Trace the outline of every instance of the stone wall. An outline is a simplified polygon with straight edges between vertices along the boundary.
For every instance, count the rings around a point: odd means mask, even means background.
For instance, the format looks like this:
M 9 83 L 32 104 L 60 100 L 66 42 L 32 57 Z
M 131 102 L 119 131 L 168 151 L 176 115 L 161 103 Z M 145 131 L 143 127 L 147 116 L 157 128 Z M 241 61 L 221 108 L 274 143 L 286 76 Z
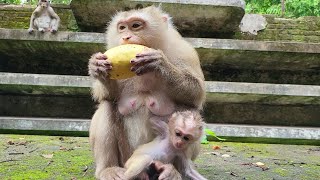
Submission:
M 268 23 L 265 30 L 258 31 L 258 35 L 251 35 L 244 33 L 237 32 L 235 38 L 238 39 L 250 40 L 281 41 L 296 41 L 301 42 L 320 43 L 320 17 L 304 17 L 296 18 L 292 19 L 278 18 L 272 15 L 264 15 Z
M 15 29 L 28 29 L 31 15 L 36 6 L 22 5 L 0 5 L 0 28 Z M 70 8 L 68 5 L 53 5 L 52 7 L 59 16 L 61 20 L 61 23 L 59 29 L 61 31 L 77 31 L 78 27 L 76 21 Z

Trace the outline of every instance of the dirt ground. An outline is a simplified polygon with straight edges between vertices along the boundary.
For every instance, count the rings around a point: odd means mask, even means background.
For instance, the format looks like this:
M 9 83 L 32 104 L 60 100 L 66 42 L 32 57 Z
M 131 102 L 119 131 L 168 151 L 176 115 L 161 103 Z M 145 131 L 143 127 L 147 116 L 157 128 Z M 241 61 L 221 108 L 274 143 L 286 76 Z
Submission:
M 295 180 L 311 180 L 320 179 L 320 146 L 294 145 L 269 144 L 247 143 L 223 142 L 211 142 L 202 146 L 202 151 L 195 163 L 198 171 L 210 180 L 216 179 L 220 180 L 224 179 L 228 180 L 237 179 L 250 179 L 254 180 L 258 179 L 275 180 L 281 179 Z M 74 180 L 79 179 L 94 179 L 94 164 L 87 137 L 38 136 L 30 135 L 20 135 L 0 134 L 0 179 L 10 179 L 14 180 L 31 179 L 70 179 Z

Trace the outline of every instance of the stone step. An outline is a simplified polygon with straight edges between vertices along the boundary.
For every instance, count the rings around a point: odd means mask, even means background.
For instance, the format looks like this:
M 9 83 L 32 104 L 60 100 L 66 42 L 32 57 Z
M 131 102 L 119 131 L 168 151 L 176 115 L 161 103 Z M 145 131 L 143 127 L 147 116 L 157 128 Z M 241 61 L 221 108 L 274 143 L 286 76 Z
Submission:
M 107 21 L 108 23 L 116 12 L 125 10 L 134 9 L 145 7 L 152 5 L 159 6 L 166 12 L 170 14 L 175 25 L 179 31 L 181 33 L 185 36 L 194 37 L 219 37 L 230 38 L 238 28 L 244 13 L 245 1 L 243 0 L 196 0 L 127 0 L 119 2 L 120 1 L 100 0 L 84 0 L 80 1 L 72 1 L 70 5 L 81 31 L 92 32 L 105 32 Z
M 320 85 L 320 43 L 275 42 L 257 41 L 222 39 L 186 38 L 198 51 L 205 76 L 208 81 L 250 82 L 263 83 L 288 84 L 299 84 Z M 88 60 L 93 53 L 105 51 L 105 35 L 101 33 L 67 32 L 59 32 L 53 35 L 49 33 L 36 33 L 32 35 L 28 34 L 27 30 L 0 29 L 0 71 L 5 72 L 35 73 L 46 74 L 87 75 L 87 64 Z
M 260 138 L 270 138 L 293 139 L 299 139 L 320 140 L 320 128 L 308 127 L 299 127 L 277 126 L 260 126 L 244 125 L 216 124 L 208 123 L 206 127 L 214 131 L 217 136 L 232 137 L 244 137 L 251 138 L 249 137 Z M 79 131 L 81 132 L 89 130 L 90 123 L 90 119 L 82 119 L 46 118 L 24 117 L 10 117 L 0 116 L 0 130 L 11 130 L 44 131 L 65 131 L 69 132 L 75 131 Z
M 273 84 L 257 83 L 222 82 L 206 81 L 207 99 L 204 114 L 207 122 L 214 123 L 248 124 L 267 125 L 309 126 L 316 126 L 320 127 L 320 86 L 306 85 Z M 11 73 L 0 72 L 0 99 L 2 103 L 0 105 L 0 116 L 27 116 L 50 117 L 73 118 L 91 118 L 94 111 L 95 105 L 90 96 L 89 88 L 92 82 L 88 76 L 48 75 L 44 74 L 33 74 Z

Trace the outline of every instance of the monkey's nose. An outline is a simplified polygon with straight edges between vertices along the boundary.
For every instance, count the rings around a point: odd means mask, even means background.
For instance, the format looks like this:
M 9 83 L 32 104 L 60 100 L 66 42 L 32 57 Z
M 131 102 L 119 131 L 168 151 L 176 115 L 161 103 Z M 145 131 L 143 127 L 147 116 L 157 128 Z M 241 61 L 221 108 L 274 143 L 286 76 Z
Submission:
M 132 36 L 125 36 L 127 37 L 123 37 L 124 42 L 125 41 L 128 41 Z

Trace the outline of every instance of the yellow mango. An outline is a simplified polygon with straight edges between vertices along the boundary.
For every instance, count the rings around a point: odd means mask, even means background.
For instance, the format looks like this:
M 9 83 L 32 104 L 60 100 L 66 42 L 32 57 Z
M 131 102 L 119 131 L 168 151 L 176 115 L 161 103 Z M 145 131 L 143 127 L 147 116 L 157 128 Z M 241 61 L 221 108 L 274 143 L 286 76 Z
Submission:
M 110 72 L 110 79 L 124 79 L 129 78 L 135 76 L 135 73 L 130 71 L 131 66 L 130 61 L 131 60 L 135 58 L 137 54 L 149 47 L 147 47 L 142 45 L 130 44 L 125 44 L 127 45 L 122 45 L 114 47 L 108 50 L 104 53 L 111 62 L 112 64 L 112 69 Z

